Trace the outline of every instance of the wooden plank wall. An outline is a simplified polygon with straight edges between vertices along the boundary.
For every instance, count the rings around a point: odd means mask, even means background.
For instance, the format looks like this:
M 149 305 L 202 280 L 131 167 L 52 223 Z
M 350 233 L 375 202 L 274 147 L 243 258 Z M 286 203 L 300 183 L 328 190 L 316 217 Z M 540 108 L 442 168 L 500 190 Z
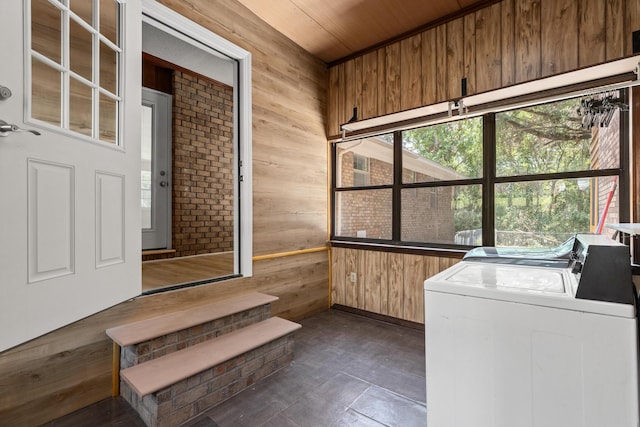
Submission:
M 362 250 L 342 248 L 332 248 L 331 253 L 332 275 L 332 303 L 337 304 L 418 323 L 424 323 L 423 286 L 424 280 L 457 263 L 459 259 Z M 352 273 L 355 273 L 355 282 L 352 281 Z
M 640 28 L 640 0 L 504 0 L 490 6 L 337 65 L 329 69 L 329 104 L 327 126 L 327 134 L 334 136 L 340 133 L 339 126 L 351 118 L 353 106 L 357 106 L 360 120 L 379 116 L 457 98 L 461 96 L 461 78 L 467 78 L 468 95 L 487 91 L 613 60 L 632 54 L 632 32 Z
M 325 246 L 327 233 L 327 154 L 325 124 L 327 70 L 325 64 L 314 58 L 263 22 L 234 0 L 162 0 L 164 4 L 251 52 L 253 61 L 253 116 L 254 256 Z M 254 290 L 272 294 L 281 299 L 273 305 L 273 313 L 291 319 L 300 319 L 328 308 L 328 252 L 319 252 L 254 262 L 254 278 L 233 280 L 204 286 L 134 299 L 0 354 L 0 424 L 10 426 L 35 426 L 111 396 L 112 346 L 104 332 L 106 328 Z M 61 310 L 66 301 L 56 301 Z

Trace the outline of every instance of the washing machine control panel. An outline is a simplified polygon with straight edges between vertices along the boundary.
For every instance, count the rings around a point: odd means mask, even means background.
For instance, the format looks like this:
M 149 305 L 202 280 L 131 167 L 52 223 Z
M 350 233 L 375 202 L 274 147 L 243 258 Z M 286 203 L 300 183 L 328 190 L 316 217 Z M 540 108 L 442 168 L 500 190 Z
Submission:
M 631 276 L 631 264 L 629 248 L 622 244 L 603 235 L 589 234 L 577 234 L 575 239 L 570 263 L 571 271 L 576 277 L 578 285 L 576 298 L 628 304 L 635 304 L 636 300 L 635 289 Z

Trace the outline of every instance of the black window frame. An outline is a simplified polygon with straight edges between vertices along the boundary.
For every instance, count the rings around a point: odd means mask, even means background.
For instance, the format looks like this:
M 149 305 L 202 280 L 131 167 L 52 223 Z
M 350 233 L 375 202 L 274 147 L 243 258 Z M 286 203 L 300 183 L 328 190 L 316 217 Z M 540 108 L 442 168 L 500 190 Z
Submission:
M 481 184 L 482 188 L 482 246 L 495 246 L 495 184 L 562 179 L 607 177 L 616 176 L 618 181 L 618 205 L 620 222 L 629 222 L 630 214 L 630 162 L 629 158 L 630 142 L 630 114 L 628 110 L 620 109 L 620 151 L 619 168 L 614 168 L 509 176 L 496 176 L 496 111 L 482 114 L 483 128 L 483 177 L 446 181 L 435 181 L 415 183 L 402 183 L 403 159 L 402 131 L 416 128 L 394 130 L 383 130 L 368 137 L 393 133 L 393 183 L 388 185 L 337 187 L 337 145 L 345 140 L 332 141 L 331 152 L 330 242 L 333 246 L 352 247 L 367 246 L 375 250 L 395 250 L 408 253 L 420 253 L 431 250 L 435 255 L 462 253 L 474 247 L 467 245 L 401 241 L 401 194 L 403 189 L 444 187 Z M 392 240 L 336 236 L 336 195 L 340 192 L 369 190 L 392 189 Z M 620 99 L 629 106 L 629 88 L 622 88 L 620 92 Z M 515 107 L 500 111 L 516 110 L 520 107 Z M 550 101 L 540 101 L 540 105 Z

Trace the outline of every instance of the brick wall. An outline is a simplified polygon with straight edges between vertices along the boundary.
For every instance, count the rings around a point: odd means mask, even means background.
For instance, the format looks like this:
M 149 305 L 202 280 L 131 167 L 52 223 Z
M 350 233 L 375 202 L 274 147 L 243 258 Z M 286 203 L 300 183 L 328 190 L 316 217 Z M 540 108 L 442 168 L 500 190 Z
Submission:
M 453 188 L 449 187 L 433 188 L 405 189 L 402 193 L 402 240 L 420 242 L 453 242 L 455 232 L 452 206 Z M 337 193 L 338 212 L 340 229 L 336 231 L 339 236 L 357 237 L 358 231 L 366 231 L 366 238 L 381 239 L 391 239 L 392 225 L 392 198 L 391 189 Z M 391 163 L 369 158 L 369 167 L 370 185 L 393 184 L 393 168 Z M 354 181 L 353 152 L 342 153 L 340 184 L 344 187 L 352 186 Z M 433 181 L 433 177 L 404 168 L 403 173 L 403 183 Z
M 616 112 L 608 127 L 595 127 L 592 131 L 592 139 L 590 148 L 592 169 L 600 169 L 615 168 L 619 167 L 620 152 L 619 148 L 620 138 L 620 113 Z M 591 201 L 595 208 L 592 213 L 591 223 L 594 231 L 604 210 L 609 193 L 612 187 L 613 179 L 608 177 L 602 177 L 594 179 L 597 183 L 597 199 Z M 619 192 L 619 188 L 617 188 L 612 199 L 605 221 L 605 223 L 620 223 L 618 198 Z M 602 231 L 611 234 L 605 227 Z
M 135 409 L 148 427 L 175 427 L 237 394 L 261 379 L 284 367 L 293 360 L 294 336 L 289 334 L 257 348 L 183 380 L 155 393 L 141 397 L 123 380 L 120 384 L 122 397 Z
M 234 239 L 233 184 L 233 88 L 199 76 L 176 70 L 173 74 L 173 89 L 174 93 L 173 108 L 173 230 L 172 243 L 176 257 L 233 250 Z
M 183 380 L 155 393 L 143 397 L 138 395 L 124 380 L 120 380 L 120 394 L 138 413 L 148 427 L 176 426 L 238 393 L 257 381 L 283 367 L 293 359 L 294 336 L 289 334 Z M 125 369 L 161 357 L 219 336 L 265 320 L 271 317 L 271 303 L 259 306 L 142 342 L 121 348 L 120 359 L 120 368 Z

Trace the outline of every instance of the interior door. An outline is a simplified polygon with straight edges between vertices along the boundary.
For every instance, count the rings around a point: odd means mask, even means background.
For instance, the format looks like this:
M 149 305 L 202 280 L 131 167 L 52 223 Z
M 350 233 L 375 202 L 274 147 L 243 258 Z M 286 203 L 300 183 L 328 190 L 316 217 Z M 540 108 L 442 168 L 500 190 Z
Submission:
M 142 249 L 166 249 L 171 247 L 171 146 L 172 96 L 152 89 L 142 88 L 142 132 L 141 167 Z
M 3 41 L 3 65 L 0 70 L 0 187 L 0 350 L 4 350 L 90 315 L 139 294 L 141 289 L 140 266 L 140 218 L 138 181 L 140 174 L 140 21 L 139 2 L 120 3 L 115 0 L 87 0 L 70 2 L 66 0 L 25 0 L 3 2 L 0 37 Z

